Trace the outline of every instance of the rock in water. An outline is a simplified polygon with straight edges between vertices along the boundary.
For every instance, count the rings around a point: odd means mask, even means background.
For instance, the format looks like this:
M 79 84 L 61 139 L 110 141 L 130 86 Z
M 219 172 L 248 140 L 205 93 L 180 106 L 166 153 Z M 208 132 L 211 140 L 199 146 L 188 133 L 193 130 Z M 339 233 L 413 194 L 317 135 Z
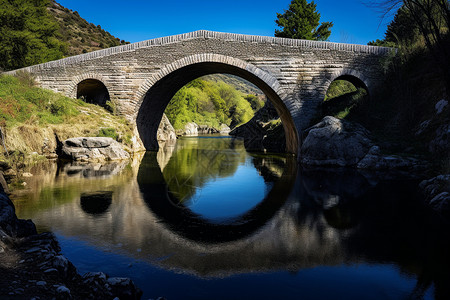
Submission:
M 218 131 L 219 129 L 219 133 L 224 134 L 229 134 L 231 130 L 230 127 L 225 124 L 222 123 L 219 128 Z
M 129 153 L 125 151 L 119 143 L 111 138 L 107 137 L 78 137 L 67 139 L 63 143 L 61 158 L 68 158 L 75 161 L 84 161 L 88 162 L 97 161 L 103 161 L 120 160 L 129 159 L 130 157 Z
M 370 134 L 365 128 L 358 124 L 335 118 L 330 116 L 326 116 L 317 124 L 306 130 L 306 137 L 303 142 L 301 149 L 301 162 L 307 165 L 324 166 L 322 165 L 339 166 L 354 166 L 367 154 L 369 150 L 374 144 L 370 138 Z
M 199 127 L 196 123 L 192 122 L 190 122 L 185 125 L 182 135 L 189 136 L 198 136 L 198 127 Z
M 176 134 L 174 128 L 165 114 L 163 114 L 163 116 L 159 125 L 157 133 L 157 140 L 162 142 L 176 140 Z

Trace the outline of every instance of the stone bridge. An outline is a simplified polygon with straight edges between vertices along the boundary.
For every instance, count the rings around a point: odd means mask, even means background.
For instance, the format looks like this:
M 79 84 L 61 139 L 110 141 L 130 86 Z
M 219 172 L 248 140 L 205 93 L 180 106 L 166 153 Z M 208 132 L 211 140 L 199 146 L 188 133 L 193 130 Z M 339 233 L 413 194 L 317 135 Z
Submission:
M 33 74 L 41 87 L 60 92 L 72 98 L 83 96 L 99 104 L 104 104 L 108 99 L 113 102 L 118 112 L 134 124 L 145 147 L 149 150 L 157 149 L 156 132 L 163 113 L 170 100 L 179 89 L 190 81 L 201 76 L 216 73 L 226 73 L 239 76 L 251 82 L 260 88 L 274 105 L 280 116 L 285 129 L 288 152 L 297 153 L 300 140 L 299 135 L 307 125 L 322 101 L 331 82 L 337 79 L 346 79 L 358 86 L 362 86 L 371 92 L 384 76 L 380 61 L 391 50 L 382 47 L 257 36 L 214 32 L 201 30 L 184 34 L 154 39 L 93 52 L 29 67 L 22 69 Z

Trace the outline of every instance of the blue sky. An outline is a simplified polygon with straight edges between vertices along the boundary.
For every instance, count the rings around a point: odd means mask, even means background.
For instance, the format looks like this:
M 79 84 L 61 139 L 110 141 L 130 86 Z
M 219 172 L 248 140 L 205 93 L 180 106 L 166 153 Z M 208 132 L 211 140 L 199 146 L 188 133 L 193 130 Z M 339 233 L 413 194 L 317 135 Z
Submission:
M 115 36 L 130 42 L 135 42 L 165 36 L 189 32 L 202 29 L 215 31 L 258 35 L 273 36 L 276 28 L 275 20 L 277 12 L 282 13 L 287 8 L 292 0 L 226 0 L 222 1 L 208 0 L 195 0 L 191 1 L 173 0 L 56 0 L 64 6 L 77 12 L 88 21 L 100 26 Z M 316 0 L 317 9 L 321 15 L 321 21 L 332 21 L 334 25 L 329 41 L 338 42 L 365 44 L 372 40 L 383 38 L 386 27 L 390 19 L 381 20 L 380 14 L 362 3 L 370 0 L 350 0 L 346 1 L 326 0 Z

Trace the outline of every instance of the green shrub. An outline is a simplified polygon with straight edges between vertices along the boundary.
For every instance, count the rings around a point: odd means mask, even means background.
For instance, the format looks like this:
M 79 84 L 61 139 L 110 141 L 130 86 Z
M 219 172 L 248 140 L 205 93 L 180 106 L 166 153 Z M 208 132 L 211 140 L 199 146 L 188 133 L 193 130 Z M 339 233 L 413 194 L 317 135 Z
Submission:
M 102 128 L 99 130 L 98 137 L 110 137 L 116 140 L 120 137 L 114 128 Z
M 187 123 L 192 122 L 199 124 L 217 128 L 223 123 L 229 126 L 235 126 L 248 122 L 254 115 L 254 111 L 252 108 L 252 103 L 255 108 L 259 108 L 264 104 L 257 98 L 254 99 L 237 90 L 232 86 L 221 81 L 214 82 L 200 79 L 197 79 L 192 81 L 179 90 L 170 102 L 166 109 L 165 113 L 176 130 L 184 128 Z

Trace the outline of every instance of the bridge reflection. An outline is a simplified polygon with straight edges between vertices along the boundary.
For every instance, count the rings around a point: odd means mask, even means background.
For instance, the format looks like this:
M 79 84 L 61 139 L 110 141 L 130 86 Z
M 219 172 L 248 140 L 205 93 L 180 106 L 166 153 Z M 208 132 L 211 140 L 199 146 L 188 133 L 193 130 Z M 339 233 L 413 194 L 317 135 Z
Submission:
M 169 230 L 191 240 L 206 243 L 220 243 L 238 240 L 247 236 L 256 231 L 267 223 L 281 207 L 286 200 L 294 184 L 296 168 L 296 163 L 294 158 L 287 159 L 283 174 L 274 182 L 273 186 L 265 198 L 255 207 L 246 213 L 223 224 L 212 223 L 193 212 L 185 206 L 176 195 L 181 195 L 170 190 L 170 186 L 166 181 L 158 166 L 155 153 L 147 153 L 141 164 L 137 179 L 143 199 L 153 213 L 167 226 Z M 194 180 L 199 177 L 204 179 L 208 176 L 225 176 L 222 172 L 222 168 L 217 168 L 218 174 L 214 174 L 210 164 L 206 163 L 200 171 L 209 170 L 207 176 L 193 174 L 190 178 Z M 195 188 L 202 184 L 202 182 L 186 186 L 192 190 L 185 193 L 182 198 L 186 199 L 186 194 L 192 195 Z M 216 159 L 215 151 L 206 151 L 201 154 L 201 158 L 210 157 Z M 230 164 L 232 169 L 238 167 Z
M 352 264 L 393 265 L 403 273 L 417 279 L 417 285 L 411 292 L 411 296 L 421 295 L 429 286 L 434 286 L 436 299 L 447 299 L 450 294 L 448 283 L 450 279 L 450 258 L 449 229 L 441 224 L 418 200 L 410 182 L 401 180 L 386 180 L 386 175 L 363 174 L 354 170 L 298 169 L 288 159 L 274 167 L 256 156 L 251 160 L 267 182 L 273 182 L 273 187 L 263 200 L 250 210 L 227 223 L 215 224 L 190 210 L 174 196 L 167 181 L 169 177 L 170 158 L 163 170 L 158 167 L 157 153 L 149 153 L 132 169 L 125 168 L 121 176 L 94 178 L 80 177 L 75 189 L 62 179 L 57 188 L 60 192 L 47 193 L 47 201 L 53 196 L 53 205 L 18 206 L 18 214 L 23 218 L 32 218 L 41 229 L 57 230 L 62 235 L 75 237 L 93 245 L 156 265 L 162 268 L 204 277 L 222 277 L 234 274 L 282 270 L 296 271 L 319 266 L 336 266 Z M 98 214 L 91 213 L 80 205 L 81 185 L 85 194 L 107 190 L 111 192 L 111 201 L 107 209 Z M 71 196 L 65 201 L 57 200 L 58 195 Z M 178 150 L 173 150 L 171 159 L 180 160 L 176 155 Z M 239 160 L 239 154 L 229 152 Z

